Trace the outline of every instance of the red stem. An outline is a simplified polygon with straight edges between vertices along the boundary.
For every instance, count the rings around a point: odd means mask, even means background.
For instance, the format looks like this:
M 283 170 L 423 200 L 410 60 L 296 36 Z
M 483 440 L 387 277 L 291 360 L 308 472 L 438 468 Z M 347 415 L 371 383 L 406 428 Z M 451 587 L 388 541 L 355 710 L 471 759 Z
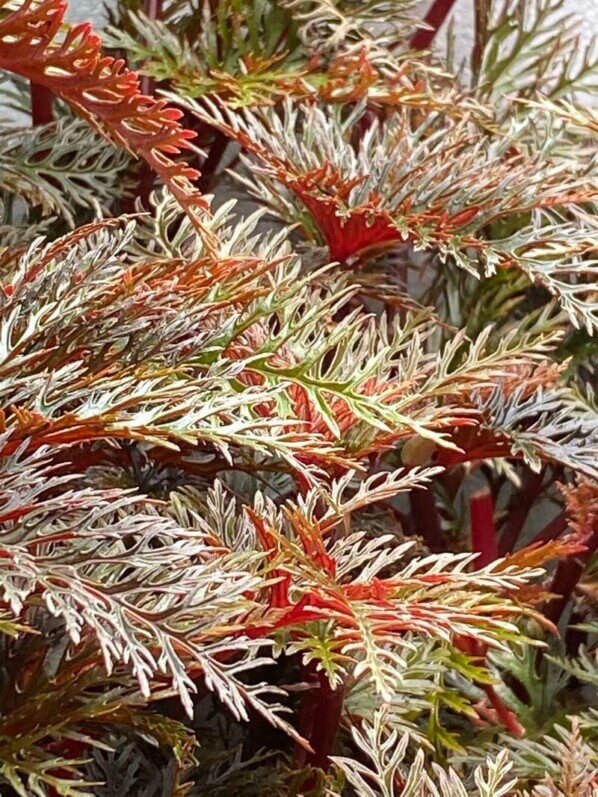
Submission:
M 160 19 L 162 15 L 162 0 L 145 0 L 144 5 L 144 13 L 151 19 Z
M 218 168 L 228 144 L 228 138 L 217 130 L 216 132 L 207 156 L 203 162 L 201 168 L 201 176 L 198 182 L 199 189 L 204 192 L 211 188 Z
M 313 754 L 298 745 L 295 754 L 295 764 L 300 767 L 310 766 L 326 771 L 329 766 L 329 757 L 332 753 L 340 722 L 344 699 L 345 689 L 342 685 L 333 690 L 326 676 L 323 672 L 316 672 L 315 665 L 311 664 L 304 668 L 305 680 L 314 686 L 304 694 L 299 712 L 298 723 L 298 732 L 311 743 Z
M 516 493 L 510 506 L 506 524 L 500 536 L 499 551 L 501 556 L 511 552 L 518 540 L 530 510 L 542 489 L 543 481 L 543 474 L 538 474 L 528 471 L 525 477 L 522 491 Z
M 484 567 L 497 559 L 499 554 L 493 516 L 494 512 L 492 497 L 488 489 L 484 489 L 473 495 L 470 500 L 471 534 L 472 551 L 480 553 L 475 562 L 476 567 Z
M 545 526 L 543 530 L 538 533 L 532 542 L 548 542 L 557 538 L 568 528 L 568 518 L 567 514 L 564 510 Z
M 598 547 L 598 519 L 589 535 L 581 541 L 587 546 L 584 552 L 567 558 L 559 562 L 549 591 L 556 596 L 548 603 L 544 615 L 556 625 L 559 621 L 563 612 L 569 601 L 582 575 L 586 565 Z
M 442 529 L 440 518 L 435 504 L 434 493 L 430 488 L 412 490 L 410 494 L 410 506 L 416 532 L 420 534 L 431 551 L 435 553 L 446 552 L 448 548 L 447 540 Z
M 424 19 L 425 23 L 429 26 L 429 29 L 422 28 L 416 31 L 410 42 L 410 48 L 416 50 L 424 50 L 429 49 L 438 31 L 446 19 L 456 0 L 434 0 L 427 13 Z
M 516 712 L 510 710 L 497 693 L 491 684 L 483 684 L 482 687 L 487 697 L 490 704 L 495 711 L 499 719 L 512 734 L 517 737 L 523 736 L 525 732 L 523 726 L 519 723 Z M 454 640 L 458 648 L 471 657 L 477 658 L 479 663 L 483 665 L 485 662 L 487 647 L 483 642 L 470 638 L 457 636 Z
M 489 0 L 474 0 L 474 46 L 472 51 L 471 62 L 472 71 L 475 82 L 479 75 L 484 49 L 486 42 L 490 11 L 490 4 Z
M 50 123 L 54 120 L 53 107 L 54 96 L 50 89 L 30 81 L 31 111 L 33 125 L 37 127 Z
M 490 703 L 509 732 L 515 737 L 520 738 L 525 735 L 525 730 L 518 720 L 516 713 L 507 707 L 498 695 L 492 685 L 486 684 L 483 686 Z

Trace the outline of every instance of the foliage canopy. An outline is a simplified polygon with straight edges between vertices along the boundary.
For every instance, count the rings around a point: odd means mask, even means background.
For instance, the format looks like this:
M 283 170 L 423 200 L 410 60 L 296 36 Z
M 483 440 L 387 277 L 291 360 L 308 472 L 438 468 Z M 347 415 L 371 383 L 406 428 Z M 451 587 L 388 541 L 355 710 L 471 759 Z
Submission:
M 597 87 L 598 61 L 595 42 L 581 46 L 575 20 L 558 0 L 496 0 L 476 3 L 476 46 L 463 66 L 418 48 L 418 30 L 433 39 L 413 0 L 121 0 L 101 38 L 88 24 L 68 25 L 65 0 L 0 0 L 0 91 L 5 108 L 32 116 L 21 128 L 4 119 L 0 128 L 0 788 L 7 795 L 292 795 L 378 797 L 583 797 L 597 793 L 598 412 L 594 394 L 598 306 L 596 112 L 581 99 Z

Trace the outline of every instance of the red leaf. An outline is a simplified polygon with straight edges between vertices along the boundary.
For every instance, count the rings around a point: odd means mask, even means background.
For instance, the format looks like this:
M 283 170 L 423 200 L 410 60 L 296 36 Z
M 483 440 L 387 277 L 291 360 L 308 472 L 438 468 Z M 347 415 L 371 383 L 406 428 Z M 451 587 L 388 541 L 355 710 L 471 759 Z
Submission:
M 161 178 L 187 212 L 196 207 L 208 210 L 208 202 L 191 184 L 200 174 L 184 162 L 174 161 L 170 156 L 192 147 L 189 142 L 196 134 L 182 127 L 178 120 L 183 116 L 179 110 L 168 107 L 165 101 L 142 95 L 138 76 L 126 68 L 124 61 L 101 55 L 101 38 L 86 23 L 69 27 L 65 36 L 60 36 L 67 4 L 64 0 L 43 0 L 35 4 L 28 0 L 23 0 L 20 7 L 0 21 L 0 68 L 28 78 L 37 85 L 48 89 L 69 103 L 85 118 L 134 155 L 142 157 Z M 0 0 L 0 9 L 6 7 L 8 0 Z

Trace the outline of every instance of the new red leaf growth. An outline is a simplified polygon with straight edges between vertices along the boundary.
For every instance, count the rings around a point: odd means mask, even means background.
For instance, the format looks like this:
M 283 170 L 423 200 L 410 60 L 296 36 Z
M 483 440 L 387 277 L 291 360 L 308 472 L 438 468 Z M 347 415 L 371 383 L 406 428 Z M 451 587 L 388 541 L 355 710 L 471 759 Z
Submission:
M 162 179 L 185 209 L 208 208 L 207 202 L 193 186 L 200 172 L 173 158 L 183 150 L 190 149 L 195 133 L 182 127 L 179 121 L 183 114 L 180 110 L 168 106 L 166 102 L 141 94 L 139 77 L 126 68 L 123 60 L 101 55 L 101 40 L 88 23 L 76 25 L 61 32 L 67 5 L 66 0 L 29 0 L 0 20 L 0 68 L 28 78 L 37 86 L 50 91 L 68 102 L 75 110 L 135 156 L 143 158 Z M 0 11 L 8 5 L 8 0 L 0 0 Z

